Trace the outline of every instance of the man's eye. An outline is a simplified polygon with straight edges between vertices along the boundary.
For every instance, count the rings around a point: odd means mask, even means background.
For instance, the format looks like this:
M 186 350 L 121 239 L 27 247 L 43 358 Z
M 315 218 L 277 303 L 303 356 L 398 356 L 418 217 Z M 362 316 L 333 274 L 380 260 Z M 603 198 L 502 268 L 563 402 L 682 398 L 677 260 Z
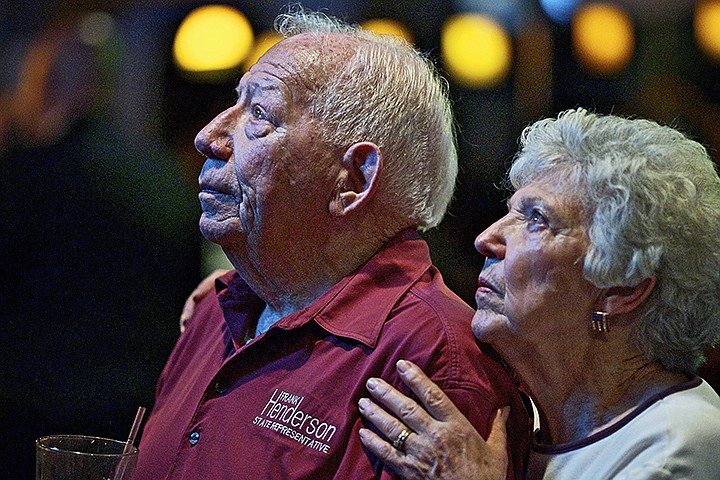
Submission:
M 259 120 L 267 120 L 267 116 L 265 112 L 261 107 L 257 105 L 253 107 L 253 109 L 252 113 L 255 118 Z

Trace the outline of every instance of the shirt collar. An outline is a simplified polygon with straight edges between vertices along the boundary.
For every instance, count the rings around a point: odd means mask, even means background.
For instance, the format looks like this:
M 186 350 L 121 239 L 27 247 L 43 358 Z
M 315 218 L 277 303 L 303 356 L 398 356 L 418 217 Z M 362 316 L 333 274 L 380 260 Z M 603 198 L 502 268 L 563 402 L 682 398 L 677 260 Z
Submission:
M 381 248 L 370 260 L 329 289 L 309 306 L 280 320 L 272 327 L 288 330 L 300 327 L 310 321 L 314 321 L 321 327 L 333 335 L 354 339 L 372 348 L 376 345 L 381 330 L 392 309 L 411 287 L 431 266 L 430 252 L 427 245 L 413 228 L 400 233 Z M 235 270 L 216 279 L 216 289 L 228 328 L 236 345 L 244 344 L 248 326 L 256 320 L 264 307 L 264 303 L 239 276 Z

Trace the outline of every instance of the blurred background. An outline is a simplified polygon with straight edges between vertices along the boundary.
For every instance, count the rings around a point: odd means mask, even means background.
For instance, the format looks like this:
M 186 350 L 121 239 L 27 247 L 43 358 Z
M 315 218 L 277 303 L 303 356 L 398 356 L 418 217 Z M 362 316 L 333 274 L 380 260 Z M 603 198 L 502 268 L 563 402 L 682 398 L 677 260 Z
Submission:
M 273 19 L 286 8 L 286 1 L 82 0 L 0 0 L 0 268 L 0 351 L 7 357 L 0 372 L 0 459 L 3 478 L 33 478 L 35 438 L 43 434 L 80 433 L 124 439 L 139 405 L 152 406 L 155 382 L 178 335 L 178 318 L 185 298 L 205 273 L 225 265 L 222 253 L 200 237 L 197 227 L 199 212 L 196 179 L 203 161 L 193 147 L 194 133 L 235 100 L 234 88 L 242 74 L 277 38 L 272 33 Z M 447 283 L 471 305 L 482 258 L 473 249 L 473 237 L 504 212 L 506 194 L 498 186 L 517 146 L 517 137 L 527 123 L 577 105 L 600 112 L 647 117 L 676 127 L 707 146 L 716 162 L 720 145 L 720 0 L 326 0 L 302 4 L 378 32 L 402 35 L 434 59 L 449 80 L 456 115 L 461 169 L 456 197 L 442 226 L 425 235 Z M 719 389 L 718 366 L 702 372 Z

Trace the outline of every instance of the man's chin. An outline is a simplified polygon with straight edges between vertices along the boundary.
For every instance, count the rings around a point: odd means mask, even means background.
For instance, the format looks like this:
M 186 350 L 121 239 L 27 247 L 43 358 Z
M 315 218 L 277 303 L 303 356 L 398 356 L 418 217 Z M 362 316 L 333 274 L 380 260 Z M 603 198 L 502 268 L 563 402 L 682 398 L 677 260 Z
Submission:
M 502 329 L 507 329 L 508 320 L 506 316 L 493 310 L 485 309 L 477 309 L 472 320 L 471 326 L 474 336 L 479 340 L 485 342 L 490 342 L 491 338 L 499 331 Z
M 242 231 L 241 224 L 237 218 L 220 218 L 203 213 L 200 218 L 199 223 L 199 228 L 204 238 L 211 242 L 221 245 L 225 244 L 237 238 Z

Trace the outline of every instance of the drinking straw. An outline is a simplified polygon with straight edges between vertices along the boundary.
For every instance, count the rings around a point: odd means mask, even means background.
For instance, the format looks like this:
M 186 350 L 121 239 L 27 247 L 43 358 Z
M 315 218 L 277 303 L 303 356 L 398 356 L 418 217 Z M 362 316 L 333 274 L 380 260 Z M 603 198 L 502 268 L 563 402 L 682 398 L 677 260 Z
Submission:
M 132 451 L 134 443 L 136 437 L 146 409 L 142 406 L 140 406 L 137 411 L 136 415 L 131 428 L 130 433 L 123 450 L 123 455 L 129 454 Z M 120 462 L 117 468 L 114 476 L 114 480 L 122 480 L 127 466 L 125 457 L 123 457 Z
M 130 433 L 124 449 L 123 454 L 130 453 L 133 447 L 134 442 L 144 415 L 146 409 L 142 406 L 140 406 L 137 411 L 134 421 L 132 425 Z

